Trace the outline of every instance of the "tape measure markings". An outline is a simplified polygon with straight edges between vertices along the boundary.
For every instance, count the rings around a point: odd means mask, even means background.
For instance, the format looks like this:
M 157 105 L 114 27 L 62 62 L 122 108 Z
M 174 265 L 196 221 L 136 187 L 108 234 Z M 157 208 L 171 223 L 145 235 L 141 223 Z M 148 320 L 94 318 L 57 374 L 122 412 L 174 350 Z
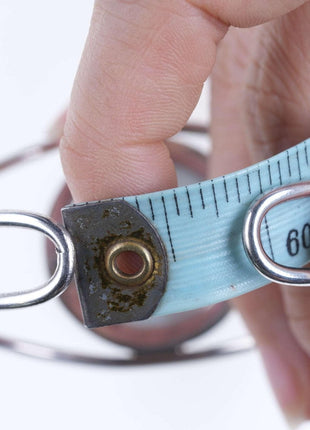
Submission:
M 216 212 L 216 216 L 219 217 L 219 213 L 217 199 L 216 195 L 215 188 L 213 180 L 211 180 L 212 188 L 213 195 L 215 207 Z
M 271 238 L 269 228 L 267 217 L 266 215 L 264 219 L 264 220 L 266 232 L 267 234 L 269 244 L 271 255 L 272 260 L 274 260 L 275 259 L 274 254 Z
M 177 191 L 173 190 L 174 195 L 174 199 L 176 208 L 177 215 L 180 216 L 180 213 L 178 201 L 177 197 L 176 192 Z
M 264 193 L 263 192 L 262 182 L 261 177 L 261 172 L 260 167 L 258 167 L 257 174 L 258 174 L 259 186 L 260 194 Z
M 225 176 L 223 176 L 223 180 L 225 195 L 226 201 L 228 204 L 229 200 L 227 189 L 227 185 Z
M 193 218 L 193 212 L 192 207 L 191 200 L 188 188 L 187 186 L 185 187 L 187 196 L 189 209 L 191 218 Z
M 305 156 L 307 166 L 309 166 L 308 155 L 308 151 L 306 142 L 304 142 L 304 146 Z
M 236 177 L 235 180 L 236 188 L 237 192 L 238 202 L 241 203 L 241 200 L 239 186 L 238 177 Z
M 281 168 L 279 159 L 277 163 L 278 168 L 279 180 L 281 186 L 283 185 L 282 176 Z
M 268 164 L 268 173 L 270 186 L 274 185 L 273 184 L 271 172 L 271 168 L 269 159 L 267 160 Z
M 168 217 L 165 200 L 164 196 L 162 194 L 162 203 L 163 205 L 165 218 L 167 230 L 168 235 L 171 248 L 173 259 L 175 263 L 176 261 L 176 257 L 173 243 L 171 234 L 170 227 L 168 219 Z
M 140 211 L 140 206 L 138 201 L 138 197 L 136 195 L 135 200 L 136 206 L 139 211 Z
M 287 160 L 288 170 L 289 176 L 290 178 L 292 174 L 291 172 L 290 157 L 289 153 L 290 152 L 286 151 L 287 156 Z
M 302 180 L 301 169 L 300 164 L 299 153 L 298 146 L 296 148 L 297 160 L 298 166 L 299 178 L 300 182 Z
M 151 211 L 151 217 L 153 221 L 155 220 L 155 216 L 153 208 L 153 206 L 151 198 L 149 198 L 149 203 Z
M 202 189 L 201 184 L 199 181 L 198 186 L 199 184 L 199 190 L 201 199 L 202 209 L 205 210 L 205 202 Z
M 245 212 L 254 198 L 273 187 L 310 179 L 308 150 L 309 140 L 276 156 L 240 171 L 196 184 L 155 193 L 124 198 L 130 203 L 135 205 L 156 227 L 166 246 L 169 262 L 169 278 L 166 292 L 155 314 L 160 315 L 192 309 L 234 297 L 264 285 L 268 282 L 253 267 L 245 255 L 241 239 L 241 234 Z M 286 243 L 289 232 L 293 229 L 299 230 L 301 236 L 303 226 L 310 223 L 308 207 L 310 199 L 308 203 L 292 201 L 284 208 L 272 209 L 262 224 L 262 240 L 268 255 L 281 264 L 293 263 L 297 267 L 310 259 L 309 250 L 300 249 L 297 255 L 293 257 L 288 253 Z

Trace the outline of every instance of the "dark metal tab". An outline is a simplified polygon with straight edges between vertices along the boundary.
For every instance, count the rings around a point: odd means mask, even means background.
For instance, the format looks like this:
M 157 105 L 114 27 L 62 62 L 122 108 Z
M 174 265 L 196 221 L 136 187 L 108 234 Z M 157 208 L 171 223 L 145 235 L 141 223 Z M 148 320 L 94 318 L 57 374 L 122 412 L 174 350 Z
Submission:
M 89 327 L 97 327 L 146 319 L 154 312 L 165 290 L 168 269 L 166 250 L 157 232 L 148 219 L 132 206 L 123 200 L 111 200 L 68 206 L 62 209 L 62 214 L 65 225 L 70 234 L 75 247 L 76 255 L 76 283 L 78 287 L 85 323 Z M 120 254 L 126 252 L 137 253 L 142 267 L 135 274 L 121 272 L 117 264 L 117 258 Z

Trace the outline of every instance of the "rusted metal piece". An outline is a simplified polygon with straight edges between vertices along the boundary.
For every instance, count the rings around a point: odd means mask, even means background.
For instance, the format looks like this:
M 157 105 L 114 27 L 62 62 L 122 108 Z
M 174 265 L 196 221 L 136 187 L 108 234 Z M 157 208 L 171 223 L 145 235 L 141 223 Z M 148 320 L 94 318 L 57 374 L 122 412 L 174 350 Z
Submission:
M 124 200 L 113 200 L 67 206 L 61 211 L 65 225 L 70 234 L 76 250 L 76 278 L 85 324 L 89 327 L 98 327 L 147 319 L 152 315 L 165 291 L 168 270 L 166 250 L 156 230 L 142 214 Z M 119 282 L 116 276 L 111 273 L 111 267 L 107 266 L 109 259 L 108 252 L 126 243 L 136 244 L 136 248 L 145 249 L 146 253 L 152 257 L 152 270 L 142 279 L 132 283 L 134 276 L 124 274 L 124 279 L 127 275 L 128 282 Z
M 156 317 L 144 321 L 94 328 L 93 331 L 97 335 L 118 344 L 132 348 L 138 351 L 148 352 L 173 350 L 184 342 L 197 336 L 211 329 L 214 325 L 218 324 L 229 311 L 229 306 L 225 301 L 209 307 L 172 315 Z M 168 147 L 174 160 L 183 167 L 187 168 L 201 176 L 198 180 L 203 180 L 205 174 L 206 156 L 199 152 L 179 144 L 168 142 Z M 71 285 L 61 297 L 62 301 L 71 314 L 75 316 L 79 322 L 83 320 L 82 312 L 75 283 L 73 281 Z M 61 223 L 61 208 L 72 203 L 72 197 L 68 188 L 65 184 L 54 203 L 51 213 L 51 217 L 59 223 Z M 46 241 L 47 253 L 47 259 L 50 275 L 54 271 L 57 263 L 54 248 L 50 241 Z

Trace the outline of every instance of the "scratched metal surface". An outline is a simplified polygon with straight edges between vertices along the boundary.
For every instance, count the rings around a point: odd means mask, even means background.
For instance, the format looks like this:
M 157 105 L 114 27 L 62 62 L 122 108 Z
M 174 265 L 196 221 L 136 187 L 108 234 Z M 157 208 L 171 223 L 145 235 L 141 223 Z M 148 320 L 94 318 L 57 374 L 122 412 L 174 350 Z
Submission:
M 165 248 L 158 234 L 154 228 L 142 214 L 130 205 L 122 201 L 105 201 L 107 202 L 73 205 L 67 206 L 62 211 L 64 221 L 73 241 L 76 252 L 76 279 L 85 322 L 88 327 L 97 327 L 147 319 L 152 315 L 164 293 L 166 288 L 168 268 Z M 105 254 L 111 245 L 128 240 L 133 241 L 147 247 L 153 258 L 153 267 L 151 275 L 142 283 L 135 285 L 121 285 L 110 277 L 105 264 Z

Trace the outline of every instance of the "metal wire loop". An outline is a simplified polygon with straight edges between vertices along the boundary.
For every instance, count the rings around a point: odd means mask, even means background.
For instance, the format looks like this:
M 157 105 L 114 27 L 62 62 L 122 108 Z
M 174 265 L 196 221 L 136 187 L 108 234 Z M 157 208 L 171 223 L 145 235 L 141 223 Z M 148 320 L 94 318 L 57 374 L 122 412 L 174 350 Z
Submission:
M 310 269 L 301 269 L 293 268 L 281 265 L 271 260 L 264 250 L 261 238 L 261 224 L 268 211 L 279 204 L 283 203 L 287 201 L 310 196 L 310 182 L 303 182 L 277 188 L 267 193 L 258 199 L 250 206 L 245 219 L 243 233 L 243 242 L 245 250 L 249 258 L 257 270 L 265 277 L 274 282 L 294 286 L 310 286 Z
M 37 288 L 23 292 L 5 293 L 0 294 L 0 309 L 25 307 L 41 303 L 51 299 L 62 293 L 69 285 L 73 276 L 75 260 L 74 253 L 74 248 L 70 237 L 64 228 L 54 223 L 51 219 L 37 214 L 20 211 L 0 211 L 0 226 L 9 226 L 22 227 L 36 230 L 44 234 L 54 242 L 57 254 L 57 266 L 53 275 L 49 281 Z

